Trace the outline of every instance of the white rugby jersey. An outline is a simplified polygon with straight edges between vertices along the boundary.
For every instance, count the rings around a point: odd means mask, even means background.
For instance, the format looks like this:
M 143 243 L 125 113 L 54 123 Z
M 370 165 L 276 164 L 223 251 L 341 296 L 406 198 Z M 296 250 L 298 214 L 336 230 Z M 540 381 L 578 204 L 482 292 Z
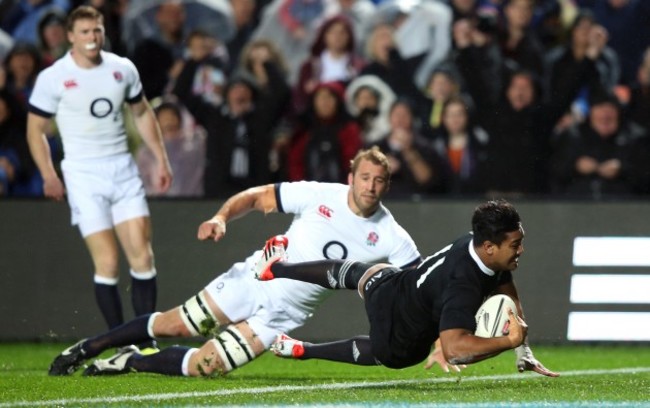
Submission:
M 412 238 L 396 221 L 388 210 L 382 204 L 370 218 L 364 218 L 354 214 L 347 204 L 349 186 L 335 183 L 303 182 L 281 183 L 277 191 L 278 211 L 296 214 L 286 234 L 289 241 L 287 250 L 288 262 L 294 263 L 327 259 L 347 259 L 366 262 L 389 262 L 400 267 L 410 264 L 420 259 L 420 254 Z M 262 284 L 275 297 L 283 298 L 305 313 L 311 313 L 314 309 L 330 291 L 317 285 L 288 279 L 276 279 Z
M 55 116 L 63 144 L 65 159 L 88 159 L 108 156 L 128 152 L 127 139 L 122 112 L 124 101 L 137 102 L 142 96 L 142 86 L 137 70 L 131 61 L 106 51 L 101 51 L 102 62 L 98 66 L 88 69 L 79 67 L 71 57 L 70 52 L 39 74 L 29 101 L 29 112 L 46 117 Z

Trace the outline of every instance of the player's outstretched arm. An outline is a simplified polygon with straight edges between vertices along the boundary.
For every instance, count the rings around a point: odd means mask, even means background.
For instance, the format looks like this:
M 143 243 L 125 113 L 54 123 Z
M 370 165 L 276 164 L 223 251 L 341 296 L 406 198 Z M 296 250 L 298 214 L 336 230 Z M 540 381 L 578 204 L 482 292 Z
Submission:
M 197 236 L 199 240 L 205 240 L 210 239 L 216 241 L 220 240 L 225 234 L 227 222 L 243 216 L 254 209 L 265 214 L 277 211 L 277 202 L 275 194 L 275 187 L 272 183 L 268 185 L 253 187 L 236 194 L 228 199 L 211 219 L 203 222 L 199 227 Z
M 528 345 L 524 343 L 516 348 L 515 347 L 516 361 L 516 365 L 519 372 L 528 371 L 533 371 L 539 374 L 550 377 L 557 377 L 561 374 L 552 371 L 548 369 L 540 362 L 533 355 L 532 351 Z
M 429 355 L 425 364 L 424 369 L 431 369 L 437 363 L 444 372 L 449 373 L 450 369 L 456 372 L 460 372 L 462 369 L 466 368 L 466 365 L 462 364 L 459 365 L 451 364 L 445 359 L 440 340 L 438 338 L 434 344 L 434 349 Z
M 452 364 L 472 364 L 495 356 L 506 350 L 513 349 L 524 343 L 527 332 L 527 325 L 520 317 L 515 315 L 512 310 L 508 308 L 509 320 L 509 332 L 507 336 L 500 337 L 484 338 L 476 336 L 470 331 L 461 328 L 447 329 L 440 332 L 440 338 L 445 359 Z

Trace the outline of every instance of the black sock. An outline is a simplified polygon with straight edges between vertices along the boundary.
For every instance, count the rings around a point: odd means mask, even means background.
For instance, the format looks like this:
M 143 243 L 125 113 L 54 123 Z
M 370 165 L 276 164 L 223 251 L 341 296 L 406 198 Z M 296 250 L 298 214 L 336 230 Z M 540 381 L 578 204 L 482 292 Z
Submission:
M 358 336 L 353 338 L 329 343 L 316 344 L 304 343 L 304 353 L 301 359 L 309 359 L 314 358 L 366 366 L 381 365 L 375 358 L 371 350 L 371 343 L 368 336 Z
M 114 347 L 120 347 L 133 344 L 139 344 L 152 339 L 148 333 L 148 322 L 151 315 L 142 315 L 105 333 L 89 339 L 82 344 L 82 348 L 85 352 L 87 358 L 95 357 L 105 350 Z
M 124 322 L 120 295 L 118 289 L 117 284 L 107 284 L 95 282 L 94 286 L 96 299 L 97 303 L 104 318 L 110 330 L 111 329 L 120 325 Z
M 157 294 L 157 283 L 156 278 L 154 275 L 152 278 L 146 279 L 142 279 L 132 278 L 131 287 L 131 298 L 135 316 L 152 313 L 155 311 Z
M 157 373 L 167 375 L 182 376 L 182 363 L 185 355 L 191 348 L 183 346 L 173 346 L 164 349 L 157 353 L 146 356 L 135 354 L 128 360 L 127 365 L 139 372 L 146 372 Z
M 363 275 L 373 264 L 352 261 L 336 260 L 324 260 L 320 261 L 307 262 L 296 264 L 277 262 L 271 266 L 271 270 L 275 278 L 287 278 L 316 284 L 329 289 L 356 289 L 359 281 Z

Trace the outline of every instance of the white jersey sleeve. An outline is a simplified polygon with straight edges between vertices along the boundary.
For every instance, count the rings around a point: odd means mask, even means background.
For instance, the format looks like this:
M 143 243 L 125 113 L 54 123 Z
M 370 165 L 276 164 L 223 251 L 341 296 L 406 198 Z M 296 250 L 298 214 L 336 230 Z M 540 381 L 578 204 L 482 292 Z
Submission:
M 29 103 L 32 107 L 38 110 L 36 113 L 42 116 L 50 117 L 56 115 L 61 94 L 61 89 L 55 85 L 59 85 L 54 79 L 55 74 L 52 70 L 46 69 L 39 74 L 37 78 L 32 92 L 30 96 Z

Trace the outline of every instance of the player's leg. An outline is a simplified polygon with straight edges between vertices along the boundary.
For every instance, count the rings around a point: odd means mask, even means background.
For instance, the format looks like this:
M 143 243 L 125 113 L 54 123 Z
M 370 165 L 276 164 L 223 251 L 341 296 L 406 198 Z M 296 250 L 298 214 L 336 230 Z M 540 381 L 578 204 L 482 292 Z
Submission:
M 83 362 L 100 354 L 108 349 L 135 344 L 145 344 L 154 339 L 169 337 L 189 337 L 201 334 L 193 326 L 213 328 L 213 330 L 219 326 L 231 323 L 225 315 L 204 290 L 180 306 L 169 310 L 163 313 L 156 313 L 140 316 L 107 332 L 91 338 L 83 340 L 70 347 L 57 356 L 50 367 L 49 375 L 66 375 L 71 374 L 79 368 Z M 203 333 L 208 334 L 208 330 Z
M 270 268 L 274 278 L 287 278 L 317 284 L 323 287 L 331 289 L 357 289 L 364 284 L 367 277 L 372 275 L 381 269 L 393 266 L 389 264 L 373 264 L 347 260 L 323 260 L 321 261 L 307 262 L 294 264 L 283 262 L 275 262 Z
M 371 349 L 371 342 L 369 336 L 359 336 L 349 339 L 327 343 L 315 344 L 294 339 L 282 333 L 276 340 L 270 348 L 273 353 L 281 357 L 305 360 L 310 359 L 320 359 L 366 366 L 381 365 L 374 356 Z
M 116 224 L 115 229 L 120 243 L 124 251 L 130 267 L 131 283 L 131 298 L 135 316 L 151 313 L 155 310 L 157 293 L 156 270 L 154 266 L 153 255 L 151 244 L 151 224 L 148 215 L 129 219 Z
M 117 285 L 118 283 L 118 267 L 119 255 L 117 243 L 112 229 L 105 229 L 100 231 L 91 233 L 84 237 L 85 242 L 91 256 L 94 266 L 95 271 L 94 278 L 94 289 L 97 303 L 109 329 L 116 327 L 123 323 L 123 315 L 121 301 Z M 82 234 L 84 230 L 82 224 Z
M 133 348 L 122 350 L 116 355 L 104 360 L 97 360 L 85 370 L 84 375 L 96 375 L 121 374 L 134 371 L 139 372 L 148 372 L 168 375 L 203 376 L 223 375 L 250 362 L 264 351 L 266 347 L 245 321 L 240 323 L 226 326 L 215 338 L 208 341 L 199 349 L 181 346 L 175 346 L 167 348 L 155 354 L 146 356 L 140 354 Z

